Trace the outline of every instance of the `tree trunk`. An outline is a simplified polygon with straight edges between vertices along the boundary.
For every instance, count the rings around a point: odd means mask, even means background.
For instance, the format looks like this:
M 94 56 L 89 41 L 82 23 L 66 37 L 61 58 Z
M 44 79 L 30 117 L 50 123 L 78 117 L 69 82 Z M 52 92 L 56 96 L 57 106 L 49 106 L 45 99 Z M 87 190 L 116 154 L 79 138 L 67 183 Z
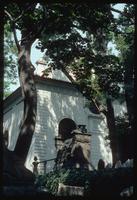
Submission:
M 27 42 L 27 40 L 21 44 L 19 53 L 18 62 L 19 66 L 18 69 L 22 93 L 24 100 L 24 113 L 22 123 L 16 145 L 14 150 L 15 154 L 21 158 L 22 158 L 23 163 L 25 162 L 31 143 L 33 134 L 35 129 L 36 118 L 37 106 L 37 97 L 36 88 L 34 80 L 34 72 L 30 59 L 31 46 L 33 42 L 28 40 Z
M 115 121 L 114 110 L 112 104 L 112 102 L 110 98 L 107 98 L 106 102 L 107 104 L 107 111 L 106 113 L 107 123 L 109 131 L 110 141 L 110 145 L 112 152 L 113 164 L 115 164 L 117 160 L 119 160 L 118 144 L 116 136 L 116 130 Z
M 133 114 L 133 66 L 132 62 L 128 62 L 130 63 L 125 63 L 127 64 L 126 67 L 124 78 L 125 92 L 125 97 L 127 108 L 128 115 L 129 121 L 129 122 L 132 128 Z

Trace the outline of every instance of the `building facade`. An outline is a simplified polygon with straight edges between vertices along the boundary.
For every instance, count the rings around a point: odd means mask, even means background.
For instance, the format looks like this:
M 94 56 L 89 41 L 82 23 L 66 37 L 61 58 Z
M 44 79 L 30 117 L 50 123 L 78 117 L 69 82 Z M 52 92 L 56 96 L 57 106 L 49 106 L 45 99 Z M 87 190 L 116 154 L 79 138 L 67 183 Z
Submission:
M 38 160 L 41 161 L 48 160 L 56 157 L 58 149 L 57 145 L 57 141 L 60 136 L 64 137 L 70 134 L 72 130 L 76 129 L 81 126 L 85 128 L 84 134 L 90 135 L 90 146 L 89 159 L 96 168 L 98 163 L 99 159 L 103 159 L 107 163 L 112 163 L 112 155 L 109 143 L 109 141 L 105 139 L 108 134 L 108 130 L 105 118 L 103 114 L 93 112 L 88 108 L 87 104 L 87 100 L 82 94 L 68 78 L 60 70 L 56 70 L 51 78 L 46 78 L 38 76 L 35 76 L 36 81 L 37 93 L 37 115 L 35 131 L 32 140 L 28 155 L 26 161 L 26 167 L 32 171 L 33 167 L 34 156 L 37 156 Z M 14 150 L 15 145 L 18 137 L 19 129 L 21 122 L 23 114 L 23 100 L 21 96 L 21 91 L 19 87 L 18 89 L 5 99 L 4 104 L 4 130 L 8 130 L 8 149 Z M 46 171 L 52 170 L 54 165 L 54 161 L 52 160 L 47 163 Z M 44 167 L 42 162 L 39 166 L 39 173 L 43 173 Z

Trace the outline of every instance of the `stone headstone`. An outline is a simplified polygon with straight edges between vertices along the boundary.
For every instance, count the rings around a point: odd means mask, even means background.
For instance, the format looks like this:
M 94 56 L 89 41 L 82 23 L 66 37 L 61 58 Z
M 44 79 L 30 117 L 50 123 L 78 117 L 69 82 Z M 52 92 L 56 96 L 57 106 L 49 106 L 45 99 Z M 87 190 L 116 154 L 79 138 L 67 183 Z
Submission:
M 103 159 L 100 159 L 98 163 L 98 170 L 101 170 L 105 168 L 105 161 L 104 163 Z
M 90 168 L 89 160 L 90 152 L 90 141 L 91 135 L 87 134 L 83 134 L 78 130 L 73 130 L 72 137 L 64 141 L 62 148 L 59 149 L 57 154 L 56 163 L 55 167 L 58 168 L 63 168 L 61 167 L 68 168 L 73 168 L 71 167 L 78 168 Z
M 65 185 L 61 183 L 59 183 L 58 190 L 58 191 L 57 195 L 60 196 L 84 196 L 84 187 L 72 186 Z
M 133 167 L 133 159 L 129 159 L 125 161 L 122 166 L 125 167 Z
M 118 160 L 115 165 L 115 168 L 121 168 L 122 166 L 122 164 L 120 160 Z
M 106 165 L 106 169 L 108 169 L 112 168 L 112 164 L 110 163 L 109 163 Z

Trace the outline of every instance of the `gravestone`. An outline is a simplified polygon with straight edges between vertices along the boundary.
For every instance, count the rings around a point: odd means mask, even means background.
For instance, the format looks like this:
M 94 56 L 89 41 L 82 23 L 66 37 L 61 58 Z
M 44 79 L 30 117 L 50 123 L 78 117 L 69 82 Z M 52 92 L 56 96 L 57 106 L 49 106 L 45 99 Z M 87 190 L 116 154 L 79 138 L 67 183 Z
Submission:
M 77 130 L 73 130 L 71 138 L 67 139 L 63 142 L 60 142 L 60 138 L 58 143 L 58 141 L 55 142 L 59 145 L 60 143 L 61 145 L 58 149 L 57 157 L 55 163 L 56 163 L 55 166 L 56 169 L 65 168 L 84 168 L 91 169 L 90 162 L 89 163 L 90 151 L 90 143 L 91 135 L 86 133 L 83 134 L 81 131 Z M 57 141 L 57 138 L 56 139 Z
M 98 163 L 98 170 L 106 169 L 105 168 L 105 161 L 104 163 L 103 159 L 100 159 Z

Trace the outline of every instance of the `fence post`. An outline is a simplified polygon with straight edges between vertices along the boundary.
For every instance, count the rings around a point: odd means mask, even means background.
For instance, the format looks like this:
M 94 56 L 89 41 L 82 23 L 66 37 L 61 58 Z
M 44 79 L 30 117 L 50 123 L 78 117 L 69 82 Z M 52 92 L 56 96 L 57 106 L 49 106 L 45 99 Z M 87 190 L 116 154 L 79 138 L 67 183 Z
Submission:
M 39 162 L 36 160 L 38 160 L 36 156 L 34 156 L 34 162 L 32 163 L 33 165 L 33 173 L 36 175 L 38 175 L 38 166 Z
M 44 174 L 46 174 L 47 161 L 44 161 Z

